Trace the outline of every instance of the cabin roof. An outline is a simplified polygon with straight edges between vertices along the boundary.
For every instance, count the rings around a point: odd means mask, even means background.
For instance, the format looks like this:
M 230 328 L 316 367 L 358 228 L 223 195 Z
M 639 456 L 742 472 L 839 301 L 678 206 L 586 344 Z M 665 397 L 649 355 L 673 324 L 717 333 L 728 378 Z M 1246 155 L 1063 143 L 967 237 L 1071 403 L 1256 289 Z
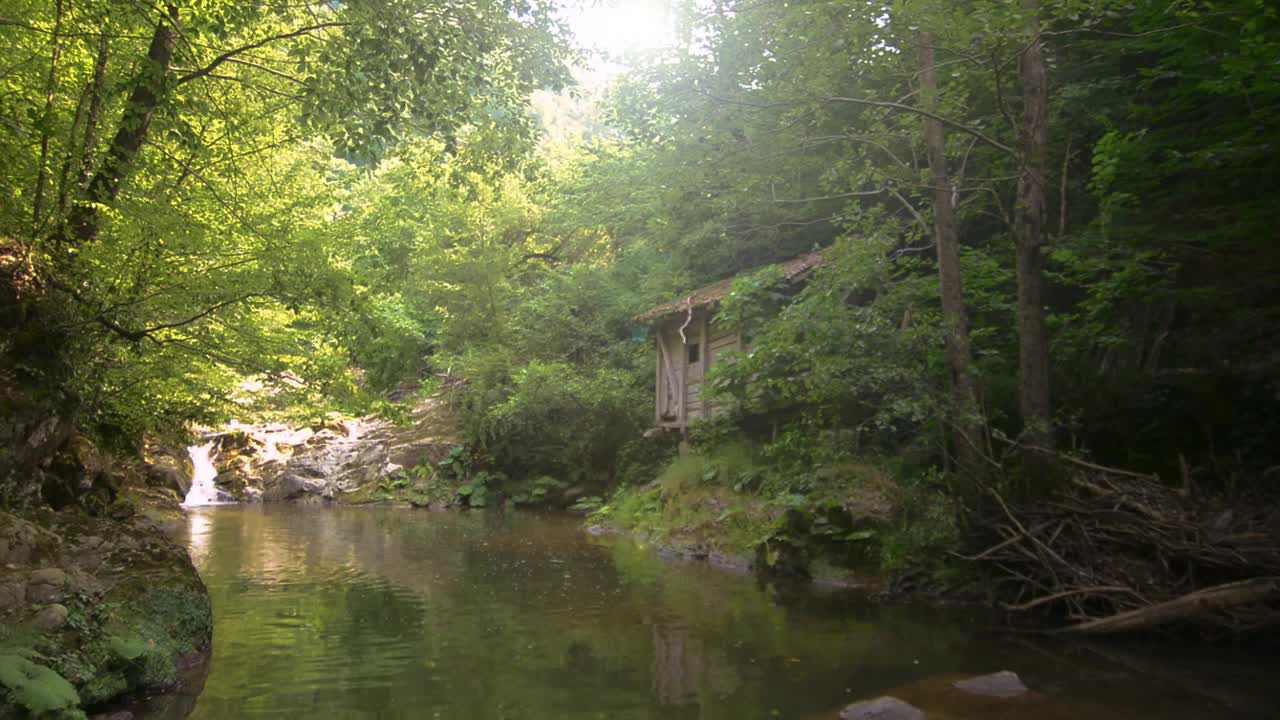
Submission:
M 637 315 L 636 319 L 642 321 L 654 321 L 670 315 L 687 312 L 692 309 L 716 305 L 731 292 L 733 282 L 740 276 L 758 271 L 759 267 L 694 290 L 673 301 L 656 306 Z M 785 280 L 792 283 L 798 282 L 806 278 L 814 269 L 823 264 L 824 260 L 823 251 L 819 250 L 792 259 L 779 264 Z

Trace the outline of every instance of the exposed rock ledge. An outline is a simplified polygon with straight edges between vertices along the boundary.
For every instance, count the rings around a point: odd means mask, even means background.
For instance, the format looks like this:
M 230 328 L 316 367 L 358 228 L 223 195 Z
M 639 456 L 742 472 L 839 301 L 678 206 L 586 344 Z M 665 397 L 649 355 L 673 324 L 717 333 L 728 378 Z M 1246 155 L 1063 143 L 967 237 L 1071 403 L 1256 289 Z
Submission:
M 203 440 L 213 443 L 211 456 L 218 473 L 213 483 L 231 499 L 242 502 L 297 502 L 341 500 L 364 488 L 393 479 L 419 465 L 438 462 L 456 446 L 456 419 L 444 401 L 433 397 L 416 406 L 412 413 L 410 425 L 400 426 L 376 417 L 349 419 L 332 413 L 324 424 L 296 429 L 282 424 L 234 425 L 222 432 L 207 432 Z

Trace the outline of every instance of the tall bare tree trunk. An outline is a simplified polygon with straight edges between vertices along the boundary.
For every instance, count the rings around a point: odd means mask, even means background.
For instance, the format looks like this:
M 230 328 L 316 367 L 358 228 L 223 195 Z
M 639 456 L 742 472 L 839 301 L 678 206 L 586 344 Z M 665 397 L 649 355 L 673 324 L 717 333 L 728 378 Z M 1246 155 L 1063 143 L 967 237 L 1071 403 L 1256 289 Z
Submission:
M 981 436 L 982 430 L 976 384 L 972 369 L 970 336 L 963 296 L 955 196 L 946 165 L 944 128 L 937 116 L 937 79 L 931 33 L 917 33 L 923 108 L 934 116 L 924 115 L 923 125 L 933 193 L 934 234 L 940 282 L 945 344 L 945 361 L 952 399 L 951 420 L 955 456 L 960 472 L 971 479 L 981 468 Z
M 1035 484 L 1048 470 L 1048 458 L 1043 451 L 1053 449 L 1051 392 L 1049 366 L 1049 346 L 1044 314 L 1044 284 L 1043 229 L 1045 214 L 1045 162 L 1048 142 L 1046 121 L 1047 103 L 1046 75 L 1042 47 L 1038 0 L 1022 0 L 1027 44 L 1020 60 L 1023 113 L 1020 143 L 1021 167 L 1017 191 L 1016 224 L 1016 265 L 1018 289 L 1018 321 L 1020 345 L 1019 372 L 1020 405 L 1026 443 L 1037 448 L 1024 452 L 1023 463 L 1030 483 Z

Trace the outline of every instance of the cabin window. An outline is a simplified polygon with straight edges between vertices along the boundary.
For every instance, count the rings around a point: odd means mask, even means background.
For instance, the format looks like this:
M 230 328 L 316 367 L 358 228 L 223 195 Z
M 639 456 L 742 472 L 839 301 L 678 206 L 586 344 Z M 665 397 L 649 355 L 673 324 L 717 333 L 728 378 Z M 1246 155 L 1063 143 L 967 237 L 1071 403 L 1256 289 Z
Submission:
M 700 347 L 700 343 L 691 343 L 687 345 L 687 355 L 688 363 L 692 364 L 700 362 L 701 356 Z

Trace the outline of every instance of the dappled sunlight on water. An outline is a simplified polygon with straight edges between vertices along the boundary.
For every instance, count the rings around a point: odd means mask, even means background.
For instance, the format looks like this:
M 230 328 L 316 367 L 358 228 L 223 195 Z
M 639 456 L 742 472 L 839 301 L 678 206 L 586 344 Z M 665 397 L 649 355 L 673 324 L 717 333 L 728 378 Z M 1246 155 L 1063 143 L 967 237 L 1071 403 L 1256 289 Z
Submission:
M 1235 657 L 1179 661 L 1108 647 L 1045 644 L 984 631 L 986 624 L 964 613 L 878 607 L 846 597 L 810 594 L 780 596 L 750 579 L 697 564 L 668 563 L 622 539 L 588 537 L 574 519 L 510 513 L 436 513 L 388 509 L 301 509 L 259 506 L 207 509 L 189 515 L 189 544 L 214 602 L 215 638 L 209 676 L 191 718 L 299 717 L 316 718 L 830 718 L 847 702 L 891 691 L 920 704 L 973 716 L 945 691 L 953 677 L 1010 668 L 1046 697 L 1031 703 L 979 708 L 980 716 L 1016 719 L 1269 717 L 1274 695 L 1259 664 Z

